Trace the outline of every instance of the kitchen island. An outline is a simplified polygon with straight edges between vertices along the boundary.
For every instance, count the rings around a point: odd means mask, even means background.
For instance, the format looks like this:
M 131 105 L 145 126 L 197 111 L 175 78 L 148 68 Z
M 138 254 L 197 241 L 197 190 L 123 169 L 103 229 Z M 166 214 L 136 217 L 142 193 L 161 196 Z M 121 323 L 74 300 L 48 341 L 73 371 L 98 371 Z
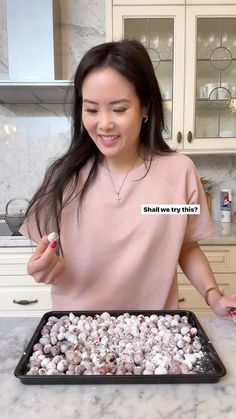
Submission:
M 236 410 L 236 323 L 215 318 L 201 318 L 201 323 L 227 370 L 227 375 L 217 383 L 201 384 L 112 385 L 24 385 L 14 376 L 13 372 L 39 321 L 39 318 L 0 318 L 1 345 L 0 362 L 0 372 L 1 376 L 0 387 L 0 414 L 2 419 L 16 419 L 20 418 L 29 419 L 117 419 L 209 419 L 234 419 Z

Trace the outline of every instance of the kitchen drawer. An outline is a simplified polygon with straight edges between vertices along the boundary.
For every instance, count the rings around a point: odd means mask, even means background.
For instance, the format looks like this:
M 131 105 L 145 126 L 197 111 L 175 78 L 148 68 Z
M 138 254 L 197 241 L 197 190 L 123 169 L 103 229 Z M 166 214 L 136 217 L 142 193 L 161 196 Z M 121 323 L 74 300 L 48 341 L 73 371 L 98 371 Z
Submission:
M 37 286 L 19 287 L 1 287 L 0 292 L 0 313 L 6 311 L 10 311 L 25 312 L 27 315 L 27 312 L 36 312 L 40 311 L 43 312 L 51 310 L 51 300 L 50 287 L 45 285 L 35 285 Z M 21 305 L 13 303 L 13 300 L 34 300 L 37 299 L 38 301 L 37 303 L 26 305 Z
M 0 264 L 1 268 L 0 273 L 0 277 L 6 275 L 27 275 L 27 264 L 30 258 L 34 251 L 34 248 L 1 248 L 0 251 Z
M 2 275 L 2 272 L 0 275 L 0 287 L 5 286 L 17 287 L 20 286 L 45 286 L 44 284 L 40 284 L 36 283 L 36 282 L 32 276 L 27 275 L 27 273 L 23 274 L 24 273 L 12 275 Z
M 236 272 L 236 246 L 225 246 L 221 245 L 217 246 L 204 245 L 206 246 L 200 246 L 209 262 L 214 273 L 229 272 Z M 178 272 L 182 272 L 181 268 L 178 265 Z
M 223 273 L 215 273 L 214 276 L 218 284 L 227 284 L 228 288 L 229 288 L 229 292 L 235 292 L 236 284 L 236 273 L 225 274 Z M 188 286 L 189 284 L 192 286 L 191 282 L 188 279 L 183 273 L 178 273 L 178 284 L 180 285 L 178 286 L 187 284 Z
M 189 309 L 194 311 L 195 310 L 202 309 L 206 310 L 207 308 L 209 311 L 209 306 L 206 304 L 204 299 L 194 287 L 190 284 L 180 284 L 179 287 L 179 297 L 180 305 L 181 309 Z M 227 293 L 229 292 L 229 288 L 228 284 L 223 283 L 219 283 L 219 288 L 222 292 Z

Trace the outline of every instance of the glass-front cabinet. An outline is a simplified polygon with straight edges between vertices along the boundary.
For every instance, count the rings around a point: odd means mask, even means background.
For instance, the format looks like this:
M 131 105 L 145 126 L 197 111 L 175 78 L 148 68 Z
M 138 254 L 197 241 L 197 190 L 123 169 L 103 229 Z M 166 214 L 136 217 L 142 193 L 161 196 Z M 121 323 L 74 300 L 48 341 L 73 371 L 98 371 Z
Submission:
M 232 6 L 186 6 L 186 60 L 185 93 L 185 135 L 187 135 L 187 142 L 184 147 L 192 150 L 196 148 L 201 149 L 224 150 L 222 151 L 232 150 L 236 153 L 236 4 Z
M 152 61 L 156 76 L 160 84 L 162 95 L 164 102 L 166 117 L 166 129 L 164 133 L 166 139 L 170 139 L 172 136 L 173 121 L 172 123 L 173 113 L 172 105 L 173 99 L 173 81 L 174 47 L 174 21 L 173 17 L 168 18 L 162 17 L 154 18 L 148 17 L 132 18 L 124 19 L 124 27 L 123 32 L 125 38 L 137 38 L 146 48 Z
M 217 4 L 205 5 L 188 4 L 184 1 L 172 1 L 170 5 L 158 5 L 158 1 L 149 1 L 147 5 L 139 0 L 115 0 L 107 2 L 107 40 L 117 40 L 122 38 L 137 39 L 145 46 L 150 56 L 161 89 L 166 117 L 166 126 L 164 137 L 171 147 L 189 153 L 206 153 L 210 151 L 216 153 L 236 153 L 236 3 L 231 5 Z

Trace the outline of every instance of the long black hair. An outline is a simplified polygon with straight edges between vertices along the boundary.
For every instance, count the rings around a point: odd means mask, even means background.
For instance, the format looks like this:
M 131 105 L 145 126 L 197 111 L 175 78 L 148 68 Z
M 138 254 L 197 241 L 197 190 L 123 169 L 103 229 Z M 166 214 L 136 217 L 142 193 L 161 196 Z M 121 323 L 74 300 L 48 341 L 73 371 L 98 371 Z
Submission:
M 173 152 L 164 140 L 162 134 L 165 128 L 163 103 L 160 90 L 148 52 L 141 43 L 135 40 L 120 40 L 122 41 L 104 43 L 92 48 L 84 55 L 75 72 L 72 115 L 72 133 L 70 146 L 64 155 L 55 161 L 47 170 L 43 182 L 31 200 L 27 213 L 27 217 L 34 217 L 41 236 L 53 230 L 60 232 L 60 222 L 62 209 L 78 195 L 80 204 L 89 187 L 93 182 L 96 176 L 99 162 L 103 156 L 85 129 L 82 122 L 82 88 L 85 77 L 94 69 L 108 67 L 116 70 L 128 80 L 134 87 L 141 106 L 148 107 L 148 121 L 142 124 L 140 134 L 140 145 L 143 145 L 149 157 L 150 163 L 154 155 Z M 91 160 L 91 168 L 88 176 L 81 190 L 77 191 L 80 170 Z M 70 185 L 66 200 L 62 195 L 67 186 Z M 44 215 L 42 220 L 42 210 Z

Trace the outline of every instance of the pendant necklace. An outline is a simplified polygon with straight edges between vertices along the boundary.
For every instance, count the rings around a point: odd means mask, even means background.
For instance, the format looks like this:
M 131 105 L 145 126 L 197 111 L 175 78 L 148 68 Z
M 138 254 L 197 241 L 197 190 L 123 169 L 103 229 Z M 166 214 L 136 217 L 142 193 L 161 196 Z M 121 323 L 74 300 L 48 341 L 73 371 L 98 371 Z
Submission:
M 129 169 L 125 175 L 123 180 L 118 190 L 116 189 L 113 178 L 112 177 L 110 170 L 107 164 L 107 161 L 105 160 L 106 165 L 111 181 L 112 184 L 116 195 L 116 202 L 118 206 L 120 204 L 121 198 L 120 193 L 124 185 L 129 173 L 130 173 L 132 169 L 135 165 L 130 169 Z

